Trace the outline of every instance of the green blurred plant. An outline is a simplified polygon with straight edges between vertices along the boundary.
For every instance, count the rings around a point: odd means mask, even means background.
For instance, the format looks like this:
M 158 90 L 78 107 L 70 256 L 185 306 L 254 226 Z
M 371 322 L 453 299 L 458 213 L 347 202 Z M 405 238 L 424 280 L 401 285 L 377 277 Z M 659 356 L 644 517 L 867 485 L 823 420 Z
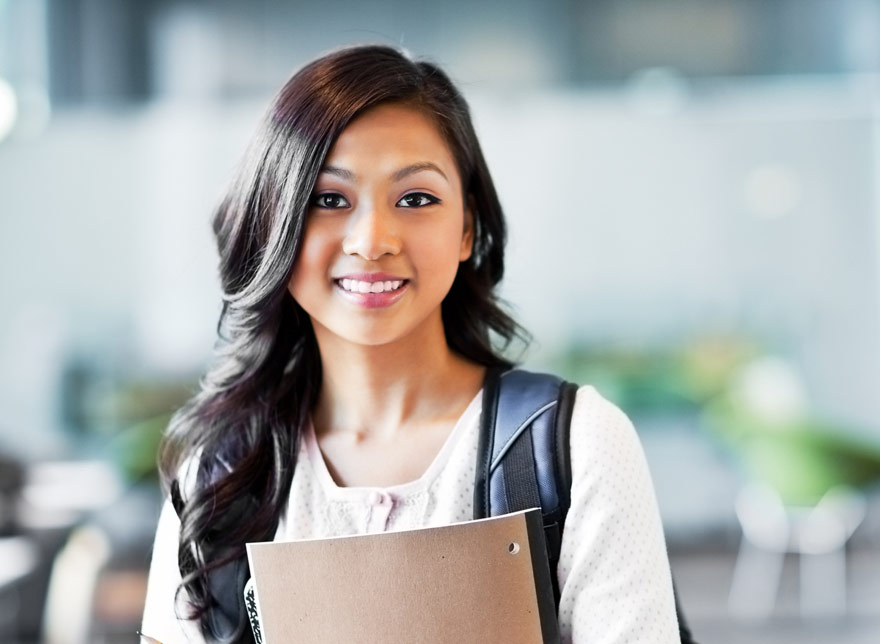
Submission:
M 771 485 L 788 505 L 813 505 L 836 486 L 867 487 L 880 479 L 880 444 L 861 437 L 853 428 L 816 418 L 809 406 L 809 396 L 797 370 L 781 359 L 769 355 L 755 342 L 739 335 L 702 337 L 660 347 L 599 347 L 579 344 L 555 358 L 551 367 L 572 381 L 593 385 L 629 413 L 644 415 L 686 412 L 700 415 L 706 434 L 723 447 L 749 479 Z
M 769 485 L 777 491 L 785 504 L 793 506 L 812 506 L 831 490 L 839 486 L 863 488 L 880 480 L 880 443 L 866 439 L 851 428 L 817 418 L 809 408 L 806 395 L 790 388 L 793 383 L 778 382 L 775 386 L 768 378 L 754 378 L 755 365 L 750 365 L 732 387 L 706 405 L 702 424 L 729 452 L 749 479 Z
M 181 382 L 140 380 L 121 385 L 116 391 L 114 405 L 122 429 L 111 438 L 108 447 L 108 453 L 128 481 L 157 480 L 157 457 L 160 441 L 175 411 L 180 408 L 193 393 L 194 385 L 190 380 Z
M 698 411 L 707 401 L 724 391 L 737 368 L 759 352 L 755 342 L 737 336 L 706 336 L 688 340 L 679 344 L 656 347 L 599 347 L 588 345 L 576 345 L 554 359 L 552 368 L 572 381 L 594 385 L 606 396 L 630 413 L 659 413 L 671 411 Z

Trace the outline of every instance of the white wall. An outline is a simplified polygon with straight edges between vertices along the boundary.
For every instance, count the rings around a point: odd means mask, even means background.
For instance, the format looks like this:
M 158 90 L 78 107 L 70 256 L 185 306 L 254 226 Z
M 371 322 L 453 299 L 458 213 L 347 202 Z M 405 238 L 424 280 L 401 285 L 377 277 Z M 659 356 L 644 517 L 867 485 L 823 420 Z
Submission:
M 511 244 L 505 294 L 516 306 L 548 355 L 579 339 L 652 342 L 680 339 L 690 333 L 737 330 L 764 342 L 803 369 L 814 405 L 821 413 L 880 433 L 880 316 L 878 312 L 877 156 L 875 100 L 872 84 L 816 81 L 785 86 L 755 83 L 716 89 L 662 113 L 651 113 L 625 96 L 559 94 L 477 102 L 479 129 L 510 221 Z

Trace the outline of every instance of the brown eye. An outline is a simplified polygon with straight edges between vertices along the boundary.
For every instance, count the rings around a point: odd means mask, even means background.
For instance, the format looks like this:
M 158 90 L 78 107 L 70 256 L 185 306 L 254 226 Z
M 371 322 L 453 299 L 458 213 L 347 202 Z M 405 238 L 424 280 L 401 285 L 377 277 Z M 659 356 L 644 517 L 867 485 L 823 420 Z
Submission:
M 440 199 L 432 195 L 421 192 L 416 192 L 405 195 L 397 202 L 396 206 L 408 208 L 419 208 L 433 204 L 440 203 Z
M 345 198 L 339 193 L 324 193 L 313 196 L 310 204 L 314 207 L 326 209 L 338 209 L 348 207 L 349 204 Z

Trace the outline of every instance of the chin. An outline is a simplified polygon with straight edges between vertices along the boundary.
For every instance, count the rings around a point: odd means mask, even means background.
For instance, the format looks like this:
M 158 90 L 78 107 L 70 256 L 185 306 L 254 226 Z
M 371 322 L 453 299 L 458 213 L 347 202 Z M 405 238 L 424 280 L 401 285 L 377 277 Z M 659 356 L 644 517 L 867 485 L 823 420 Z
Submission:
M 350 330 L 330 330 L 331 335 L 343 341 L 347 344 L 366 347 L 379 347 L 392 344 L 401 338 L 402 334 L 395 333 L 387 328 L 382 329 L 374 329 L 366 330 L 362 329 Z

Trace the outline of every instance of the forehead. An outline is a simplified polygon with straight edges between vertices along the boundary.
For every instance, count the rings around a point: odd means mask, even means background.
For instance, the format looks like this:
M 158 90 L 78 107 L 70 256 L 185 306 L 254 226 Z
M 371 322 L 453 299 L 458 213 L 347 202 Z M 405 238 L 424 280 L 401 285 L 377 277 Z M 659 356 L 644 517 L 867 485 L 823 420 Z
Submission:
M 377 163 L 384 158 L 390 163 L 434 162 L 445 170 L 457 171 L 453 154 L 436 123 L 421 110 L 404 104 L 390 103 L 370 108 L 351 121 L 335 141 L 328 154 L 326 163 L 336 165 Z

